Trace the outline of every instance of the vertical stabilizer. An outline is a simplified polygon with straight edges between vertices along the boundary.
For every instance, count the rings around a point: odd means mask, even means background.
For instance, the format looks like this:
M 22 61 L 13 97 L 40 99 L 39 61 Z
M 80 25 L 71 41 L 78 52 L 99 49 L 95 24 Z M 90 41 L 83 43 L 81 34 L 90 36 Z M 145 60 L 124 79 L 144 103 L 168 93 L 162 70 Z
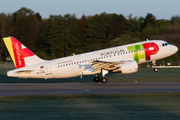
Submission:
M 7 38 L 3 38 L 5 44 L 7 48 L 14 63 L 17 69 L 18 68 L 19 68 L 35 64 L 46 61 L 41 59 L 37 56 L 31 51 L 22 44 L 17 40 L 13 37 L 5 37 Z

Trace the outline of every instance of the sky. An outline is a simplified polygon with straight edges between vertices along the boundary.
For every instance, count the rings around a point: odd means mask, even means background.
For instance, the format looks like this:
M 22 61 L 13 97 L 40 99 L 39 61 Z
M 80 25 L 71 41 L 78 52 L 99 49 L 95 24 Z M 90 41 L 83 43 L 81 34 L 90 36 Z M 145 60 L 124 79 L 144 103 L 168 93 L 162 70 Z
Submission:
M 9 13 L 13 13 L 20 9 L 21 7 L 25 7 L 30 9 L 36 13 L 39 12 L 39 13 L 42 17 L 43 18 L 49 18 L 50 15 L 63 15 L 68 13 L 77 15 L 77 18 L 81 18 L 84 13 L 85 16 L 99 14 L 104 12 L 108 13 L 112 13 L 121 14 L 125 16 L 126 17 L 132 14 L 133 17 L 146 17 L 147 13 L 152 13 L 156 18 L 157 19 L 168 19 L 170 20 L 173 15 L 180 15 L 180 0 L 0 0 L 0 13 L 4 13 L 8 14 Z

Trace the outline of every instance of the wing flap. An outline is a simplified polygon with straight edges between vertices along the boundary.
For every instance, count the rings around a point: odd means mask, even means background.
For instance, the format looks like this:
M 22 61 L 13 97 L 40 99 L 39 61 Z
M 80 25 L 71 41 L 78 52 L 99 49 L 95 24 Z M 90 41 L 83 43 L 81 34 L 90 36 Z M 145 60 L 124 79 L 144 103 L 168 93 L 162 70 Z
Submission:
M 122 64 L 132 61 L 130 60 L 123 60 L 121 61 L 114 62 L 102 61 L 92 61 L 92 66 L 90 67 L 94 69 L 94 71 L 102 70 L 100 69 L 112 70 L 116 68 L 121 64 Z
M 123 60 L 115 62 L 101 61 L 91 61 L 92 66 L 90 68 L 86 69 L 78 74 L 83 75 L 88 75 L 93 74 L 100 73 L 102 69 L 106 70 L 110 71 L 108 70 L 113 70 L 119 67 L 120 64 L 123 64 L 131 61 L 133 60 Z

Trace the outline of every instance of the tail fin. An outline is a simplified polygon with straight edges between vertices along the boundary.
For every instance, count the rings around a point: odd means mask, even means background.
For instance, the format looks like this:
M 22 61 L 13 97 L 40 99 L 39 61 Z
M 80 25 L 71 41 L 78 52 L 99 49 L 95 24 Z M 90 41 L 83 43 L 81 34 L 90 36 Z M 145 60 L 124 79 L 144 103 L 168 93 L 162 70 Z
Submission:
M 35 64 L 46 61 L 41 59 L 37 56 L 31 51 L 22 44 L 17 40 L 13 37 L 5 37 L 7 38 L 3 38 L 5 44 L 9 52 L 14 63 L 17 69 L 18 68 L 19 68 Z

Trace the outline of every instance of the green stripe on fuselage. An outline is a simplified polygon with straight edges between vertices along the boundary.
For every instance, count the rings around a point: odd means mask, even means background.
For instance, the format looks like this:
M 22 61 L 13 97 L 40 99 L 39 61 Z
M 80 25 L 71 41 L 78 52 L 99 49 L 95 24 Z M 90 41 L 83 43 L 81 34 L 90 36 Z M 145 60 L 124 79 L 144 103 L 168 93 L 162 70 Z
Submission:
M 144 48 L 142 44 L 138 45 L 136 45 L 127 47 L 127 48 L 129 52 L 133 51 L 133 58 L 135 61 L 139 62 L 139 59 L 145 59 L 145 53 Z M 143 50 L 142 51 L 142 49 L 143 49 Z

